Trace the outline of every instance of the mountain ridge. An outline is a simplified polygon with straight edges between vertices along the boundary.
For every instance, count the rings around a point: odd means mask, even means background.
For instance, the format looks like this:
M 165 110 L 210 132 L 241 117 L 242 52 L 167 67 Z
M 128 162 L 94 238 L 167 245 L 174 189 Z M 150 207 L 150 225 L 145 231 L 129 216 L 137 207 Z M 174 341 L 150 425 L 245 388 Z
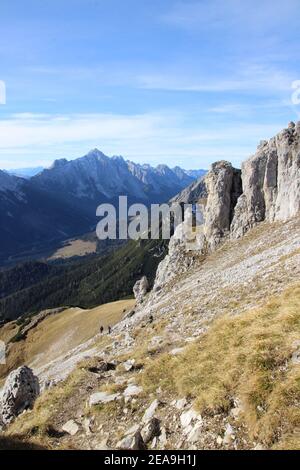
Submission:
M 24 252 L 28 253 L 37 247 L 42 250 L 47 248 L 49 243 L 54 244 L 71 237 L 84 234 L 92 230 L 98 221 L 96 217 L 96 209 L 99 204 L 108 202 L 117 205 L 119 195 L 127 195 L 129 204 L 137 202 L 147 204 L 165 202 L 192 182 L 194 178 L 178 167 L 175 171 L 164 165 L 159 165 L 155 168 L 150 165 L 133 163 L 119 156 L 109 157 L 97 149 L 93 149 L 86 155 L 74 160 L 68 160 L 64 158 L 55 160 L 50 168 L 44 170 L 28 179 L 15 176 L 0 170 L 0 219 L 3 229 L 0 235 L 0 260 L 5 261 L 9 256 Z
M 63 159 L 55 160 L 51 167 L 45 170 L 31 178 L 32 182 L 41 188 L 49 188 L 52 190 L 60 190 L 61 179 L 64 178 L 63 184 L 64 190 L 71 193 L 76 196 L 76 190 L 81 197 L 88 197 L 87 191 L 92 186 L 95 195 L 102 194 L 107 198 L 113 198 L 115 194 L 124 191 L 129 192 L 132 196 L 145 200 L 149 199 L 149 191 L 155 199 L 155 193 L 164 202 L 169 199 L 170 193 L 189 185 L 195 177 L 188 174 L 189 172 L 178 167 L 172 169 L 165 165 L 161 164 L 154 167 L 148 164 L 141 164 L 126 160 L 121 156 L 115 156 L 109 157 L 99 150 L 95 148 L 82 157 L 72 160 Z M 108 184 L 111 178 L 113 184 Z M 67 186 L 72 184 L 72 189 Z M 57 178 L 60 180 L 57 185 Z

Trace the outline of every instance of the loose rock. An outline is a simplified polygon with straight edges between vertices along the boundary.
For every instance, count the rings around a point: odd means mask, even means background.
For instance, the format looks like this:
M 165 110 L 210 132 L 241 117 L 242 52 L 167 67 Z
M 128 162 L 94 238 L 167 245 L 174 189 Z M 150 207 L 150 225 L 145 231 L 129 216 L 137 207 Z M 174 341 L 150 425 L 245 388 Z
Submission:
M 130 360 L 127 360 L 127 361 L 123 363 L 124 370 L 128 372 L 134 369 L 135 361 L 134 359 Z
M 196 411 L 191 408 L 191 409 L 181 415 L 180 419 L 182 427 L 185 428 L 190 425 L 190 424 L 192 421 L 197 419 L 199 415 L 198 414 Z
M 129 385 L 125 390 L 123 393 L 124 397 L 126 398 L 139 395 L 143 390 L 142 387 L 140 387 L 136 385 Z
M 77 423 L 73 420 L 70 420 L 64 424 L 62 428 L 63 431 L 72 436 L 76 435 L 79 430 L 79 427 Z
M 116 449 L 127 450 L 146 450 L 146 446 L 144 442 L 140 432 L 138 431 L 132 436 L 128 436 L 123 439 L 117 443 L 116 447 L 118 448 Z
M 26 366 L 23 366 L 10 373 L 6 380 L 2 393 L 1 404 L 2 420 L 5 425 L 9 424 L 20 414 L 25 410 L 33 408 L 34 403 L 40 392 L 39 382 L 38 378 L 34 375 L 32 370 Z
M 146 424 L 151 420 L 155 413 L 159 405 L 159 402 L 156 398 L 151 404 L 147 410 L 146 410 L 142 419 L 142 421 L 145 425 Z
M 142 430 L 141 434 L 145 444 L 147 444 L 155 437 L 159 436 L 160 434 L 160 421 L 156 418 L 154 416 Z
M 146 276 L 143 276 L 140 280 L 136 282 L 133 288 L 133 292 L 136 299 L 137 303 L 142 303 L 146 294 L 147 294 L 149 288 L 149 284 L 148 280 Z
M 89 406 L 93 406 L 98 404 L 111 402 L 117 400 L 121 398 L 121 395 L 118 393 L 113 394 L 109 394 L 106 392 L 98 392 L 91 395 L 89 401 Z

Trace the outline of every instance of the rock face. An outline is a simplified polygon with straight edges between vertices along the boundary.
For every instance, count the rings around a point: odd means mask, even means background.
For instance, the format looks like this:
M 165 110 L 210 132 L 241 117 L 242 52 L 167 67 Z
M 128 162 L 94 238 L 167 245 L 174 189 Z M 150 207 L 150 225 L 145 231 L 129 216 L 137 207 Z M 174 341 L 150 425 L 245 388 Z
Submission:
M 153 290 L 156 292 L 161 290 L 162 286 L 168 282 L 180 271 L 185 271 L 189 268 L 191 263 L 189 258 L 186 256 L 185 245 L 184 241 L 176 237 L 177 234 L 175 230 L 175 234 L 171 238 L 169 244 L 169 250 L 167 255 L 164 259 L 159 265 L 157 271 Z M 177 228 L 180 229 L 180 226 Z
M 148 280 L 146 276 L 143 276 L 140 280 L 136 282 L 133 288 L 133 292 L 137 303 L 142 303 L 143 300 L 148 291 L 149 287 L 149 285 Z
M 221 242 L 228 238 L 238 238 L 244 235 L 250 228 L 263 221 L 271 222 L 278 221 L 285 221 L 300 212 L 300 121 L 296 124 L 292 123 L 276 136 L 268 141 L 262 141 L 255 154 L 243 163 L 241 171 L 234 168 L 229 162 L 223 161 L 214 163 L 204 178 L 194 183 L 171 201 L 198 204 L 202 211 L 200 221 L 197 225 L 192 244 L 186 235 L 184 223 L 178 226 L 169 244 L 169 253 L 159 265 L 154 285 L 154 292 L 158 291 L 177 274 L 188 270 L 193 264 L 192 250 L 204 255 L 216 249 Z
M 256 224 L 265 220 L 269 222 L 278 221 L 284 221 L 296 215 L 300 210 L 300 121 L 296 124 L 290 123 L 287 129 L 285 129 L 276 136 L 268 141 L 261 142 L 254 156 L 243 163 L 242 170 L 243 193 L 239 199 L 236 207 L 231 229 L 231 234 L 233 238 L 239 237 Z
M 206 247 L 209 251 L 215 249 L 220 242 L 229 232 L 235 206 L 239 197 L 242 192 L 242 183 L 240 170 L 234 169 L 230 163 L 225 161 L 221 161 L 213 164 L 211 170 L 206 177 L 206 184 L 208 194 L 206 208 L 204 216 L 204 227 L 203 231 L 204 235 L 203 247 Z
M 7 378 L 2 392 L 1 407 L 2 420 L 5 425 L 10 423 L 20 414 L 25 410 L 32 408 L 34 403 L 40 392 L 39 382 L 37 377 L 33 373 L 31 369 L 26 366 L 23 366 L 10 373 L 10 374 Z
M 196 251 L 202 254 L 212 251 L 216 248 L 224 237 L 229 235 L 231 222 L 233 217 L 235 207 L 242 190 L 241 172 L 233 167 L 229 162 L 221 161 L 213 164 L 211 169 L 203 179 L 198 182 L 197 191 L 193 185 L 192 192 L 192 197 L 188 197 L 184 192 L 173 200 L 176 202 L 187 202 L 190 204 L 197 204 L 198 209 L 197 226 L 194 234 L 190 231 L 189 214 L 186 213 L 184 222 L 176 228 L 174 235 L 171 239 L 169 245 L 169 253 L 161 263 L 158 268 L 153 291 L 158 290 L 178 273 L 188 270 L 193 265 L 193 256 L 186 256 L 188 251 Z

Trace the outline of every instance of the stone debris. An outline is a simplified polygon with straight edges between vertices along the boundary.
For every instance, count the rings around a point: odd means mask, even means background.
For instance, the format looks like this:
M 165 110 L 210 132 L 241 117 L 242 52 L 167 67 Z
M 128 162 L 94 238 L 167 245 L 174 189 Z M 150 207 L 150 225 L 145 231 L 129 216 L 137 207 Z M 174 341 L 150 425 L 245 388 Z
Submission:
M 89 399 L 89 406 L 93 406 L 95 405 L 107 403 L 117 400 L 121 399 L 121 394 L 117 393 L 113 394 L 110 394 L 106 392 L 97 392 L 93 394 L 92 394 Z
M 116 444 L 116 448 L 122 450 L 146 450 L 146 446 L 144 442 L 140 432 L 138 431 L 133 435 L 127 436 L 120 441 Z
M 134 368 L 135 364 L 135 360 L 133 358 L 132 360 L 128 360 L 123 363 L 123 366 L 126 372 L 132 371 Z
M 62 430 L 68 434 L 72 436 L 75 436 L 79 430 L 79 427 L 77 423 L 73 420 L 69 420 L 62 426 Z
M 181 398 L 183 399 L 180 399 L 175 402 L 175 406 L 178 410 L 182 410 L 187 404 L 188 403 L 186 398 Z
M 234 439 L 235 439 L 234 432 L 234 431 L 231 425 L 228 423 L 226 426 L 226 427 L 223 439 L 223 443 L 226 444 L 231 444 Z
M 123 394 L 125 398 L 126 398 L 139 395 L 143 390 L 142 387 L 136 386 L 138 385 L 131 384 L 124 390 Z
M 129 436 L 135 434 L 140 430 L 140 426 L 138 424 L 134 424 L 133 426 L 126 431 L 124 435 L 127 436 Z
M 93 432 L 94 428 L 95 418 L 93 417 L 88 417 L 84 419 L 82 424 L 85 431 L 86 435 L 91 435 Z
M 198 421 L 193 427 L 189 433 L 187 437 L 187 441 L 192 444 L 193 444 L 197 443 L 200 439 L 202 434 L 202 422 Z
M 155 399 L 147 409 L 144 414 L 142 420 L 143 423 L 146 424 L 152 419 L 159 405 L 159 400 Z
M 154 416 L 142 430 L 141 433 L 144 443 L 147 444 L 151 441 L 154 439 L 152 438 L 158 437 L 160 434 L 160 421 L 155 417 Z
M 175 348 L 170 351 L 170 355 L 175 356 L 181 354 L 184 350 L 184 348 L 180 347 L 182 348 Z
M 167 434 L 166 429 L 165 427 L 161 427 L 161 432 L 159 437 L 158 440 L 160 447 L 164 448 L 166 446 L 167 442 Z
M 200 415 L 192 408 L 191 409 L 181 414 L 180 419 L 181 424 L 183 428 L 187 428 L 192 422 L 199 418 Z

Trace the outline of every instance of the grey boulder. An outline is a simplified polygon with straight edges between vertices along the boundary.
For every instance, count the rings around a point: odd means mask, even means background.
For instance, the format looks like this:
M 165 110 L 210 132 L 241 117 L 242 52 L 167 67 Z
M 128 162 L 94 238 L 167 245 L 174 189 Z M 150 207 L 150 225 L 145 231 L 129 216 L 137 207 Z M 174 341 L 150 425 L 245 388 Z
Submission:
M 4 387 L 2 391 L 1 404 L 0 408 L 3 422 L 6 425 L 10 424 L 13 420 L 25 410 L 30 409 L 33 407 L 35 401 L 40 393 L 39 381 L 30 368 L 26 366 L 22 366 L 11 372 L 7 378 Z

